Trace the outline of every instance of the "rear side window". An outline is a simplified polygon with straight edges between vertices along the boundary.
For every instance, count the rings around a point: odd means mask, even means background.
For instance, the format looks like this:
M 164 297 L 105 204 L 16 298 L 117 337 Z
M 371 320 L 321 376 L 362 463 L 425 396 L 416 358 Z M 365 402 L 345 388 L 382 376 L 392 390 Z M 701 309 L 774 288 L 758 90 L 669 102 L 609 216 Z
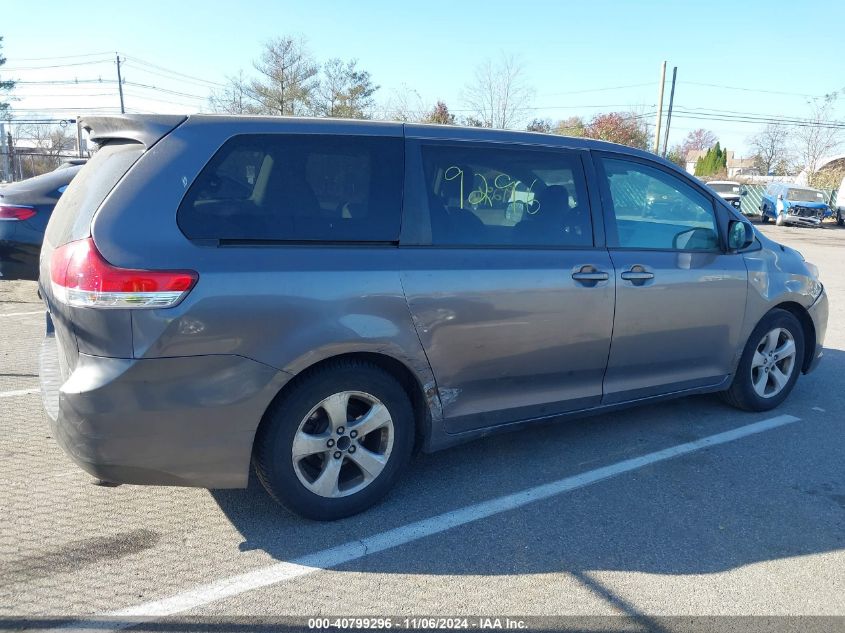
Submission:
M 178 210 L 178 223 L 185 235 L 192 239 L 273 241 L 395 242 L 399 239 L 403 168 L 403 145 L 401 139 L 392 137 L 305 135 L 239 135 L 227 141 L 201 172 L 188 191 Z
M 539 150 L 498 146 L 482 147 L 474 145 L 451 144 L 447 145 L 424 145 L 421 149 L 431 225 L 432 244 L 436 245 L 491 246 L 580 247 L 592 246 L 593 241 L 591 219 L 582 164 L 579 154 L 563 150 Z
M 90 225 L 95 212 L 114 187 L 143 153 L 145 147 L 140 143 L 129 141 L 113 141 L 103 145 L 73 179 L 59 200 L 52 214 L 46 230 L 46 238 L 54 247 L 87 237 L 90 233 Z

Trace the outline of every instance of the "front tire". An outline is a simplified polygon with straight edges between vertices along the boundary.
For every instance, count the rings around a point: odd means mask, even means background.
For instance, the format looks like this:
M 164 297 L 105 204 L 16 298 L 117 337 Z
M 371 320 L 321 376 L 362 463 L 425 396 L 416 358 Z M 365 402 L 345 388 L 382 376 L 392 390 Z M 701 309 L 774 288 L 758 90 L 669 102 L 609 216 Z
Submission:
M 257 433 L 253 453 L 253 461 L 258 478 L 271 496 L 289 511 L 309 519 L 333 520 L 360 513 L 382 499 L 394 485 L 409 462 L 414 442 L 414 414 L 407 392 L 395 378 L 375 365 L 366 362 L 351 360 L 329 364 L 298 378 L 268 411 Z
M 841 226 L 845 225 L 845 218 L 843 218 L 841 210 L 837 210 L 837 214 L 836 219 L 837 225 L 841 227 Z
M 797 318 L 790 312 L 780 309 L 774 309 L 766 314 L 751 334 L 743 352 L 730 388 L 722 394 L 723 399 L 736 408 L 758 412 L 770 410 L 778 406 L 787 398 L 800 374 L 804 356 L 804 339 L 803 330 Z

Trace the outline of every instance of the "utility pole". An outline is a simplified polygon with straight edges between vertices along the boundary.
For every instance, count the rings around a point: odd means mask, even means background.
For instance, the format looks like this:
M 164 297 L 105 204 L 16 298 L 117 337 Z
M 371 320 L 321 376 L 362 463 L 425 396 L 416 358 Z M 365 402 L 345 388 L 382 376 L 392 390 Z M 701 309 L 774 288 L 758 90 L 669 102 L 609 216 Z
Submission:
M 120 102 L 120 110 L 122 114 L 125 113 L 124 98 L 122 86 L 121 67 L 121 60 L 118 53 L 116 53 L 116 57 L 117 73 L 118 83 Z M 664 72 L 665 70 L 665 61 L 664 63 Z
M 76 120 L 77 139 L 77 143 L 78 155 L 80 158 L 84 156 L 83 150 L 82 137 L 82 130 L 81 121 L 79 115 L 77 115 Z
M 660 137 L 662 120 L 663 102 L 666 73 L 667 62 L 663 60 L 661 71 L 661 77 L 659 87 L 659 92 L 657 108 L 656 124 L 656 128 L 654 146 L 654 153 L 659 155 L 660 147 Z
M 0 120 L 0 152 L 2 160 L 0 164 L 0 177 L 4 180 L 11 180 L 10 171 L 10 167 L 8 150 L 6 143 L 5 123 Z
M 6 131 L 6 149 L 10 167 L 10 181 L 15 181 L 15 170 L 14 153 L 14 149 L 11 131 Z
M 666 128 L 664 138 L 662 156 L 665 158 L 667 154 L 667 149 L 672 113 L 677 71 L 677 65 L 673 69 L 671 89 L 667 117 Z

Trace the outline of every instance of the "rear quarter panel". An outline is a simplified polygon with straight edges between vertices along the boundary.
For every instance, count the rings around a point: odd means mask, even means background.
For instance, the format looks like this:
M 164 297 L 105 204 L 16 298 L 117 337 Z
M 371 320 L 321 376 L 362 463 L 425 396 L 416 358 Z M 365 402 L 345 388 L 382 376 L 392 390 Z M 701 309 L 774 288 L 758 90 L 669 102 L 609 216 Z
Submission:
M 166 310 L 133 310 L 131 317 L 133 355 L 138 358 L 231 354 L 249 358 L 293 375 L 328 357 L 350 352 L 372 352 L 398 359 L 416 375 L 422 387 L 433 390 L 433 376 L 413 326 L 399 277 L 401 249 L 394 246 L 272 245 L 224 246 L 191 242 L 177 226 L 177 208 L 189 186 L 217 149 L 234 134 L 279 133 L 358 133 L 402 136 L 401 125 L 369 125 L 338 127 L 311 121 L 243 119 L 231 126 L 210 119 L 190 119 L 150 149 L 106 201 L 94 219 L 92 235 L 105 259 L 123 267 L 189 269 L 200 273 L 197 285 L 180 305 Z

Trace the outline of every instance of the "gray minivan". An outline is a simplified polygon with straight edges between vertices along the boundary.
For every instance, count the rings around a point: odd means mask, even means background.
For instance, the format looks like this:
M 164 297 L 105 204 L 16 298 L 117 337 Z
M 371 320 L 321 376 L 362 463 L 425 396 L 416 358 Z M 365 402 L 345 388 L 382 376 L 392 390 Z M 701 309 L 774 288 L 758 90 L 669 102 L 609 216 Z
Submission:
M 829 306 L 816 269 L 795 251 L 768 240 L 704 185 L 652 154 L 608 143 L 542 134 L 395 123 L 254 117 L 128 115 L 86 118 L 83 126 L 101 147 L 68 188 L 49 222 L 41 257 L 40 290 L 47 306 L 47 333 L 40 362 L 44 400 L 56 439 L 73 460 L 96 478 L 117 483 L 244 487 L 252 464 L 268 492 L 288 509 L 310 518 L 331 519 L 357 513 L 378 501 L 397 480 L 415 449 L 436 450 L 495 431 L 695 393 L 720 392 L 736 407 L 757 412 L 777 406 L 821 356 Z

